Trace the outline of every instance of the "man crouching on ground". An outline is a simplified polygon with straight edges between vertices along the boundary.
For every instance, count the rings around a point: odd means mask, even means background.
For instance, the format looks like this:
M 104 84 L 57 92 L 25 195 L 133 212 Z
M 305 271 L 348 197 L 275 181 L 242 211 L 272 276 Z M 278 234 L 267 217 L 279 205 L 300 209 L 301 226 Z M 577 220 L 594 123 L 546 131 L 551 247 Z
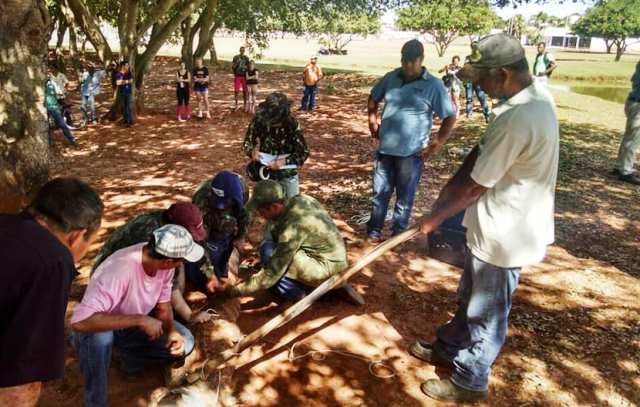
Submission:
M 280 298 L 291 301 L 297 301 L 304 297 L 316 287 L 334 275 L 341 273 L 348 265 L 344 241 L 331 217 L 317 200 L 307 195 L 298 195 L 287 199 L 284 188 L 277 182 L 270 180 L 257 182 L 252 196 L 247 205 L 248 211 L 256 211 L 263 217 L 272 222 L 271 233 L 273 239 L 263 241 L 260 250 L 262 269 L 243 282 L 227 290 L 233 296 L 242 296 L 251 294 L 261 290 L 268 289 Z M 363 299 L 349 284 L 344 289 L 352 301 L 362 305 Z
M 103 262 L 96 270 L 90 281 L 81 303 L 75 308 L 71 323 L 73 331 L 73 343 L 79 355 L 81 370 L 85 378 L 85 405 L 95 407 L 107 406 L 107 379 L 113 345 L 119 350 L 122 370 L 126 373 L 134 375 L 150 364 L 168 363 L 182 359 L 194 349 L 194 338 L 187 328 L 174 320 L 171 304 L 171 294 L 174 269 L 186 261 L 197 262 L 203 255 L 204 249 L 195 243 L 187 230 L 181 226 L 169 224 L 154 231 L 149 243 L 142 243 L 117 251 Z

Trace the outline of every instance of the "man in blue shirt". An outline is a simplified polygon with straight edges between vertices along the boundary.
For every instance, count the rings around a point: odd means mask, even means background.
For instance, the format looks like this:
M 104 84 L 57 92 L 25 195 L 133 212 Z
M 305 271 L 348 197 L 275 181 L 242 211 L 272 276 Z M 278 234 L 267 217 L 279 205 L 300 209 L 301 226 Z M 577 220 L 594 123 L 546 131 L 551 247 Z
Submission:
M 375 241 L 381 240 L 385 217 L 391 196 L 395 189 L 396 199 L 393 217 L 392 231 L 394 235 L 403 232 L 408 226 L 416 190 L 423 170 L 423 161 L 438 151 L 450 136 L 456 119 L 456 115 L 446 88 L 441 80 L 430 74 L 422 65 L 424 58 L 424 47 L 418 40 L 411 40 L 403 45 L 401 53 L 401 67 L 386 74 L 372 89 L 368 102 L 368 119 L 371 136 L 379 140 L 374 166 L 372 212 L 367 228 L 368 237 Z M 443 121 L 435 138 L 431 139 L 432 118 L 434 113 Z M 384 106 L 380 125 L 377 117 L 378 105 L 384 100 Z
M 131 127 L 133 124 L 133 117 L 131 103 L 132 105 L 132 77 L 128 61 L 125 60 L 120 63 L 120 70 L 115 76 L 116 81 L 122 102 L 124 119 L 127 127 Z
M 616 168 L 615 167 L 614 172 L 620 180 L 636 185 L 640 185 L 640 177 L 633 169 L 635 163 L 636 155 L 640 146 L 640 60 L 636 66 L 635 72 L 631 79 L 632 87 L 625 104 L 625 112 L 627 120 L 625 133 L 620 145 Z

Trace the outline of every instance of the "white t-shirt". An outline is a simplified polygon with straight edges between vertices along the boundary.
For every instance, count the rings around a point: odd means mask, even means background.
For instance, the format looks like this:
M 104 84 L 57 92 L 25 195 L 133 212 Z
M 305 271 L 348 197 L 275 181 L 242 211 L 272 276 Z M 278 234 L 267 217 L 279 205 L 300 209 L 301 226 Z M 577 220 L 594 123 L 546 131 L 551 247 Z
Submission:
M 474 256 L 488 263 L 504 268 L 523 267 L 537 263 L 545 257 L 546 246 L 554 242 L 554 202 L 559 152 L 559 126 L 555 110 L 555 102 L 547 89 L 535 83 L 494 108 L 492 119 L 479 143 L 479 154 L 471 175 L 472 180 L 489 189 L 466 212 L 463 224 L 467 227 L 467 243 Z
M 57 93 L 58 91 L 58 97 L 60 98 L 64 97 L 65 93 L 65 87 L 68 82 L 69 82 L 65 74 L 61 72 L 59 72 L 53 79 L 56 84 L 58 88 Z

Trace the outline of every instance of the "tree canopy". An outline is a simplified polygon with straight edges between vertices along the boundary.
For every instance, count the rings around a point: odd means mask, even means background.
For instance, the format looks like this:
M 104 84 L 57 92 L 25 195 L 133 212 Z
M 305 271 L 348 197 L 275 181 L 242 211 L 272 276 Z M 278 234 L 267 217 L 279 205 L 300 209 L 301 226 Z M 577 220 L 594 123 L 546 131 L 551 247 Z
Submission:
M 585 15 L 573 25 L 573 29 L 577 35 L 592 37 L 602 37 L 607 43 L 607 48 L 610 49 L 611 44 L 616 45 L 616 54 L 615 61 L 619 61 L 626 50 L 628 37 L 640 37 L 640 3 L 636 0 L 610 0 L 601 2 L 594 7 L 589 9 Z
M 331 51 L 341 53 L 348 43 L 352 41 L 355 36 L 359 35 L 364 37 L 379 32 L 380 28 L 380 13 L 360 10 L 348 10 L 332 9 L 329 13 L 311 17 L 307 19 L 305 26 L 305 31 L 318 35 L 320 44 L 324 45 Z
M 398 15 L 398 24 L 401 29 L 413 30 L 428 34 L 432 37 L 439 56 L 443 56 L 449 45 L 460 35 L 480 35 L 488 33 L 497 23 L 498 17 L 490 7 L 489 1 L 483 0 L 444 0 L 436 2 L 425 0 L 416 0 L 408 7 L 401 9 Z

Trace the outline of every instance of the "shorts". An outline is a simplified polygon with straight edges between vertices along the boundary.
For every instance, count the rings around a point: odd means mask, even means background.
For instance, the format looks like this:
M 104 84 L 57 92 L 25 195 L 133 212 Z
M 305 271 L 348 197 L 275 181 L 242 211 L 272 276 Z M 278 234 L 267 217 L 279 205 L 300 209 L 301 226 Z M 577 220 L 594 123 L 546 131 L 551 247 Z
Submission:
M 238 93 L 241 89 L 244 92 L 248 91 L 247 90 L 247 86 L 246 77 L 242 75 L 234 75 L 234 91 Z
M 206 85 L 201 85 L 195 84 L 193 88 L 193 91 L 197 93 L 208 93 L 208 86 Z

